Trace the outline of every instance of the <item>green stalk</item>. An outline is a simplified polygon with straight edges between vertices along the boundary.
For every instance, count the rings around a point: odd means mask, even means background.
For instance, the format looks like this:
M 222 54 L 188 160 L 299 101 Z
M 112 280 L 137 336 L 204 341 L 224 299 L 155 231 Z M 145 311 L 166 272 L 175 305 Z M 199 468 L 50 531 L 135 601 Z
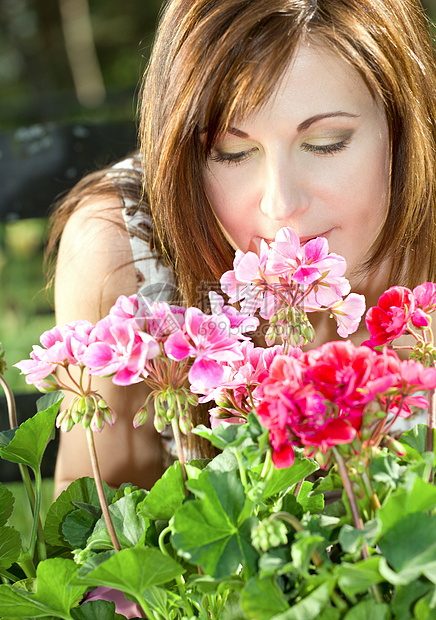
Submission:
M 27 578 L 32 578 L 36 577 L 36 571 L 33 563 L 32 558 L 28 552 L 26 552 L 23 558 L 18 562 L 17 563 L 23 571 L 25 574 Z
M 176 444 L 177 452 L 179 460 L 181 467 L 182 475 L 185 488 L 185 494 L 186 492 L 186 488 L 185 484 L 187 479 L 186 468 L 186 463 L 182 444 L 180 431 L 178 423 L 178 416 L 177 414 L 172 418 L 171 423 L 173 432 Z
M 289 523 L 293 527 L 295 531 L 300 532 L 306 531 L 304 527 L 298 519 L 293 515 L 289 513 L 285 512 L 278 512 L 273 514 L 268 518 L 271 520 L 278 518 Z M 316 567 L 319 568 L 322 566 L 322 562 L 321 558 L 316 550 L 313 550 L 311 557 L 313 562 Z
M 433 433 L 435 426 L 435 421 L 436 401 L 434 391 L 434 389 L 428 391 L 428 401 L 429 399 L 428 408 L 427 435 L 427 452 L 433 452 L 434 448 L 433 441 Z
M 41 560 L 45 559 L 46 555 L 45 545 L 43 541 L 43 530 L 39 512 L 39 508 L 36 507 L 36 500 L 34 491 L 28 468 L 26 465 L 18 464 L 20 473 L 26 492 L 27 497 L 29 502 L 34 521 L 33 528 L 35 527 L 35 521 L 36 519 L 39 537 L 38 538 L 39 553 Z M 11 430 L 18 427 L 15 400 L 12 391 L 3 376 L 0 373 L 0 384 L 5 394 L 6 398 L 8 412 L 9 424 Z
M 428 419 L 427 437 L 426 450 L 430 452 L 434 452 L 434 433 L 436 413 L 436 406 L 435 389 L 428 390 L 429 396 Z M 429 481 L 433 483 L 434 476 L 433 467 L 432 467 Z
M 107 527 L 115 550 L 120 551 L 121 547 L 117 538 L 116 534 L 110 514 L 106 498 L 104 492 L 95 446 L 93 432 L 88 426 L 86 429 L 86 434 L 91 461 L 96 486 L 100 504 Z
M 234 451 L 235 454 L 238 462 L 238 465 L 241 479 L 245 492 L 247 491 L 247 479 L 245 470 L 243 466 L 241 456 L 237 448 Z
M 354 524 L 357 529 L 363 530 L 363 522 L 360 516 L 356 499 L 352 487 L 351 481 L 344 459 L 336 447 L 332 447 L 332 452 L 336 461 L 350 506 Z M 369 588 L 376 602 L 381 603 L 383 602 L 383 598 L 377 583 Z M 365 560 L 369 558 L 369 551 L 366 542 L 362 542 L 362 556 Z
M 42 486 L 41 472 L 39 466 L 35 473 L 35 492 L 36 496 L 35 501 L 35 509 L 34 511 L 32 527 L 29 545 L 29 553 L 31 557 L 34 557 L 36 544 L 37 540 L 38 524 L 38 519 L 39 517 L 41 504 Z M 44 550 L 44 556 L 45 554 L 45 548 Z M 40 558 L 41 560 L 46 558 Z
M 194 613 L 186 594 L 185 585 L 182 577 L 178 575 L 175 579 L 180 595 L 184 603 L 187 614 L 190 617 L 194 615 Z M 171 526 L 168 526 L 162 530 L 158 538 L 158 544 L 161 551 L 166 556 L 171 557 L 167 550 L 165 546 L 164 539 L 167 533 L 171 532 Z
M 138 602 L 142 609 L 145 613 L 147 618 L 151 620 L 155 620 L 155 616 L 145 600 L 141 595 L 137 594 L 135 596 Z
M 352 484 L 344 461 L 340 453 L 337 448 L 333 447 L 332 451 L 335 458 L 344 487 L 350 506 L 351 511 L 353 519 L 354 526 L 358 529 L 363 529 L 363 522 L 360 516 L 356 499 L 352 488 Z

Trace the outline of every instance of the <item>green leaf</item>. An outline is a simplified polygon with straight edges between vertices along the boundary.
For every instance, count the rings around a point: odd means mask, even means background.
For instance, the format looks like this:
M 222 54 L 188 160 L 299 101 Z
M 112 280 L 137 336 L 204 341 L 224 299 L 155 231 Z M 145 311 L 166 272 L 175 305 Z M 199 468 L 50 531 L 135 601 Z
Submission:
M 298 502 L 302 507 L 304 512 L 309 512 L 312 514 L 316 514 L 320 513 L 323 509 L 325 504 L 323 495 L 314 495 L 311 493 L 313 489 L 314 484 L 306 480 L 302 484 L 300 491 L 298 495 Z
M 334 471 L 330 471 L 327 475 L 320 478 L 315 482 L 312 492 L 313 497 L 314 496 L 319 494 L 343 489 L 343 484 L 340 475 L 335 473 Z
M 396 457 L 390 454 L 379 453 L 370 466 L 370 473 L 373 480 L 387 484 L 392 488 L 396 488 L 403 472 L 404 468 L 399 465 Z
M 429 510 L 436 506 L 436 487 L 418 477 L 415 480 L 411 489 L 400 488 L 393 492 L 386 502 L 378 512 L 377 517 L 381 524 L 380 534 L 383 534 L 392 527 L 399 521 L 407 515 Z
M 15 429 L 11 429 L 4 431 L 0 432 L 0 458 L 1 456 L 1 449 L 9 444 L 15 435 L 17 428 L 13 428 Z
M 47 514 L 44 529 L 44 537 L 46 542 L 53 546 L 66 546 L 67 544 L 62 532 L 62 527 L 67 515 L 77 509 L 76 503 L 80 502 L 92 505 L 98 507 L 100 506 L 94 479 L 88 477 L 84 477 L 76 480 L 65 490 L 60 494 L 56 500 L 50 507 Z M 104 483 L 103 484 L 106 498 L 110 504 L 116 492 L 112 490 Z
M 219 454 L 207 465 L 206 470 L 209 471 L 217 471 L 228 472 L 232 471 L 237 470 L 239 466 L 235 451 L 233 448 L 226 448 Z
M 160 479 L 156 482 L 147 495 L 138 507 L 138 512 L 145 517 L 167 521 L 169 521 L 176 511 L 182 504 L 186 496 L 181 468 L 179 461 L 176 461 L 173 465 L 166 470 Z
M 118 540 L 122 548 L 128 548 L 136 545 L 142 538 L 149 524 L 149 520 L 137 513 L 137 506 L 143 499 L 145 491 L 141 490 L 137 490 L 129 494 L 125 495 L 109 506 L 109 510 Z M 86 543 L 88 544 L 95 540 L 104 541 L 112 547 L 111 539 L 103 516 L 96 524 L 93 532 Z
M 64 397 L 63 392 L 59 391 L 54 391 L 56 392 L 51 392 L 43 395 L 37 400 L 36 404 L 37 408 L 37 412 L 44 411 L 48 410 L 49 408 L 57 403 L 61 403 Z
M 338 584 L 342 591 L 348 596 L 353 597 L 354 595 L 367 592 L 372 585 L 380 583 L 385 580 L 379 571 L 380 556 L 372 556 L 367 559 L 361 561 L 354 564 L 343 562 L 338 566 L 336 573 L 338 576 Z
M 434 588 L 427 580 L 419 579 L 405 586 L 398 585 L 395 589 L 395 593 L 391 603 L 391 609 L 395 617 L 399 620 L 414 620 L 415 616 L 412 615 L 412 608 L 418 599 L 428 593 L 430 589 L 433 590 Z
M 235 447 L 241 445 L 247 438 L 251 438 L 248 427 L 248 424 L 233 424 L 226 422 L 222 422 L 214 430 L 203 425 L 200 425 L 193 429 L 193 433 L 205 438 L 213 444 L 216 447 L 223 451 L 227 447 Z
M 433 591 L 429 592 L 416 603 L 413 610 L 415 618 L 429 620 L 436 620 L 436 591 L 434 588 Z
M 427 451 L 427 426 L 423 424 L 418 424 L 408 431 L 402 434 L 400 440 L 399 438 L 400 443 L 406 446 L 409 446 L 420 455 Z M 436 446 L 436 428 L 434 431 L 434 443 Z
M 378 603 L 373 600 L 367 600 L 359 603 L 355 606 L 345 615 L 344 620 L 368 620 L 369 618 L 372 620 L 389 620 L 391 617 L 389 606 L 384 603 Z
M 306 574 L 312 562 L 312 554 L 321 544 L 326 542 L 322 536 L 316 535 L 312 535 L 306 531 L 297 534 L 296 539 L 291 548 L 291 554 L 293 562 L 293 567 L 301 573 Z
M 391 571 L 384 562 L 380 562 L 380 572 L 391 583 L 402 585 L 406 585 L 423 575 L 436 584 L 436 518 L 419 512 L 408 515 L 399 521 L 379 540 L 378 544 L 382 553 L 393 568 L 395 572 Z
M 79 601 L 86 589 L 85 585 L 77 585 L 74 581 L 76 577 L 78 568 L 76 564 L 71 560 L 61 558 L 47 559 L 38 565 L 37 572 L 37 590 L 35 594 L 14 586 L 0 585 L 0 616 L 36 618 L 47 616 L 53 616 L 70 620 L 71 617 L 69 611 L 74 604 Z
M 277 584 L 276 579 L 270 577 L 262 579 L 255 577 L 248 582 L 242 591 L 241 596 L 241 605 L 244 612 L 250 619 L 257 620 L 268 620 L 274 616 L 290 608 L 285 597 Z
M 15 499 L 11 491 L 6 487 L 0 483 L 0 527 L 6 524 L 9 518 L 12 513 Z
M 100 600 L 93 601 L 87 602 L 71 610 L 71 616 L 76 620 L 115 620 L 125 618 L 115 612 L 115 602 Z
M 52 435 L 61 400 L 59 399 L 51 405 L 48 409 L 41 411 L 21 424 L 8 444 L 0 446 L 0 456 L 9 461 L 30 466 L 35 471 L 39 469 L 46 446 Z
M 139 594 L 141 597 L 147 588 L 167 583 L 184 573 L 184 568 L 171 557 L 164 555 L 159 549 L 138 547 L 125 549 L 115 553 L 111 552 L 101 553 L 87 561 L 85 565 L 80 568 L 78 577 L 80 581 L 89 586 L 101 586 L 121 590 L 135 597 Z
M 272 620 L 313 620 L 318 619 L 318 617 L 330 601 L 330 588 L 328 583 L 324 583 L 317 588 L 306 597 L 294 605 L 287 611 L 279 615 L 274 616 Z
M 296 457 L 292 466 L 282 469 L 274 469 L 270 480 L 269 480 L 262 497 L 265 499 L 287 489 L 303 479 L 315 471 L 319 468 L 314 462 L 308 459 Z M 262 466 L 259 466 L 253 469 L 261 471 Z
M 318 618 L 318 620 L 340 620 L 342 616 L 341 617 L 341 612 L 335 607 L 329 607 L 323 610 Z
M 78 509 L 68 514 L 62 526 L 62 532 L 65 540 L 74 548 L 84 548 L 86 545 L 88 540 L 94 529 L 97 519 L 90 514 L 89 512 L 82 509 Z
M 368 545 L 373 546 L 379 530 L 379 524 L 375 518 L 366 522 L 362 530 L 346 524 L 342 527 L 339 533 L 339 542 L 344 550 L 349 553 L 354 553 L 361 545 L 364 540 Z
M 188 486 L 199 499 L 186 502 L 174 515 L 172 542 L 178 553 L 190 562 L 202 566 L 206 573 L 218 578 L 227 576 L 237 570 L 239 564 L 243 564 L 246 570 L 253 571 L 257 560 L 257 553 L 251 544 L 251 528 L 257 521 L 251 518 L 239 525 L 238 521 L 245 504 L 245 491 L 235 473 L 227 472 L 204 471 L 197 480 L 188 482 Z
M 6 569 L 19 559 L 22 547 L 21 538 L 20 533 L 12 527 L 4 526 L 0 528 L 0 567 Z

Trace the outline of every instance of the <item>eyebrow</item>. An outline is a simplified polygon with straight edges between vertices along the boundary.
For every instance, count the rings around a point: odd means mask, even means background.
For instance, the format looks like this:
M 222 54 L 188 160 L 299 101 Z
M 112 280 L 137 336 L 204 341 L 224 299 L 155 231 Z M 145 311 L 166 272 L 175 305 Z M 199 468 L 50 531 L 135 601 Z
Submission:
M 340 111 L 335 111 L 333 112 L 323 113 L 315 115 L 304 121 L 299 125 L 298 124 L 297 130 L 299 133 L 306 130 L 313 124 L 320 120 L 327 118 L 336 117 L 341 117 L 356 118 L 361 115 Z
M 326 118 L 338 117 L 357 118 L 361 115 L 340 111 L 335 111 L 333 112 L 321 113 L 313 116 L 300 123 L 297 128 L 297 132 L 300 133 L 306 130 L 313 124 L 317 122 Z M 234 127 L 228 127 L 228 133 L 244 139 L 249 138 L 249 135 L 245 132 Z

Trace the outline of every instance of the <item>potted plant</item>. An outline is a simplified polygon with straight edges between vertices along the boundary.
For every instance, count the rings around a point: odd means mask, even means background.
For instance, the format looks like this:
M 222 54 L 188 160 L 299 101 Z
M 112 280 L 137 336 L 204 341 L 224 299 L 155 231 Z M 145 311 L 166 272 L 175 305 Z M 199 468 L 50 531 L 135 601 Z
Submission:
M 49 392 L 38 401 L 38 413 L 19 427 L 0 433 L 0 457 L 20 464 L 35 516 L 29 542 L 7 523 L 13 507 L 12 493 L 0 485 L 0 615 L 5 618 L 121 618 L 112 602 L 85 599 L 95 586 L 119 590 L 137 604 L 147 618 L 171 620 L 180 618 L 282 620 L 430 619 L 436 617 L 436 489 L 434 485 L 434 393 L 436 379 L 430 317 L 436 306 L 436 285 L 428 282 L 411 291 L 401 286 L 389 289 L 365 316 L 371 341 L 358 348 L 349 341 L 332 342 L 303 353 L 301 347 L 314 337 L 305 311 L 323 311 L 335 316 L 341 337 L 355 331 L 365 308 L 362 297 L 349 293 L 343 258 L 329 254 L 326 239 L 314 239 L 301 247 L 292 229 L 281 229 L 272 244 L 262 243 L 260 255 L 236 253 L 234 269 L 223 276 L 222 285 L 231 302 L 240 302 L 240 311 L 211 294 L 211 313 L 121 296 L 107 317 L 94 326 L 83 320 L 45 333 L 29 359 L 18 364 L 28 381 Z M 101 481 L 92 436 L 117 418 L 87 377 L 111 374 L 114 382 L 123 385 L 144 380 L 152 389 L 157 430 L 171 423 L 180 456 L 148 492 L 128 483 L 113 491 Z M 55 424 L 67 433 L 77 423 L 86 431 L 95 477 L 76 480 L 50 507 L 44 525 L 39 522 L 41 460 Z M 185 462 L 180 432 L 196 432 L 222 451 L 216 458 Z M 198 399 L 215 402 L 211 427 L 192 428 L 188 412 Z M 389 433 L 397 421 L 418 410 L 428 409 L 427 424 L 418 425 L 396 439 Z M 266 349 L 256 347 L 244 334 L 257 328 L 256 313 L 268 321 Z M 401 361 L 391 344 L 405 332 L 415 339 L 410 360 Z M 81 368 L 81 380 L 65 384 L 57 371 L 62 367 L 67 374 L 72 365 Z M 76 392 L 70 407 L 60 414 L 61 388 Z M 133 419 L 136 427 L 144 423 L 148 402 Z M 30 482 L 27 467 L 34 471 L 35 485 Z

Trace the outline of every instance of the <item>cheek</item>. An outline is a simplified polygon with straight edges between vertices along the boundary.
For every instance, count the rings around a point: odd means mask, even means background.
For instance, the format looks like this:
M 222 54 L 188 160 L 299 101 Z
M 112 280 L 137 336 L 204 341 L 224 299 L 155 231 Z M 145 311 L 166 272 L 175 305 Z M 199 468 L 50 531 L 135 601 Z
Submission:
M 207 171 L 204 176 L 206 192 L 216 216 L 221 222 L 224 225 L 246 221 L 246 217 L 251 211 L 256 200 L 256 190 L 255 186 L 247 174 L 244 175 L 238 174 L 236 169 L 230 170 L 223 170 L 218 174 Z

